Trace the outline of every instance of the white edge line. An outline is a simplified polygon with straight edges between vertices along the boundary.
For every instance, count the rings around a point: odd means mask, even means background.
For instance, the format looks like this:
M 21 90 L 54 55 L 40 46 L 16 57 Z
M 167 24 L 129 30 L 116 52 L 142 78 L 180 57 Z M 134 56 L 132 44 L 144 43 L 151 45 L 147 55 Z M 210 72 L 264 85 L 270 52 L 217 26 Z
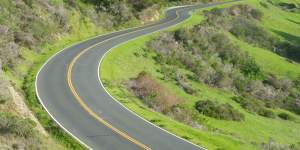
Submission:
M 55 118 L 48 110 L 46 106 L 44 104 L 42 100 L 39 95 L 37 85 L 38 77 L 43 68 L 56 56 L 60 54 L 62 52 L 71 47 L 90 40 L 103 36 L 105 36 L 114 33 L 120 32 L 145 26 L 146 25 L 142 25 L 140 26 L 134 27 L 108 33 L 91 37 L 81 41 L 77 42 L 74 43 L 59 51 L 53 55 L 42 65 L 37 74 L 35 80 L 35 86 L 36 96 L 38 97 L 39 101 L 43 107 L 53 120 L 64 130 L 76 140 L 81 144 L 85 146 L 86 148 L 91 149 L 93 149 L 92 148 L 75 136 L 61 124 Z M 108 95 L 115 101 L 130 112 L 146 122 L 163 131 L 180 139 L 191 144 L 203 149 L 207 149 L 193 143 L 174 134 L 160 127 L 159 127 L 145 119 L 135 113 L 127 108 L 121 103 L 117 100 L 111 95 L 110 94 L 103 85 L 101 80 L 100 77 L 100 66 L 102 61 L 106 54 L 112 50 L 113 48 L 122 44 L 125 43 L 125 42 L 124 42 L 115 46 L 106 52 L 105 53 L 102 57 L 99 62 L 98 71 L 98 79 L 101 85 Z M 162 29 L 134 38 L 127 41 L 126 42 L 128 42 L 135 39 L 157 32 L 161 31 L 174 26 L 176 25 L 184 22 L 188 20 L 184 20 L 184 21 L 178 23 Z M 169 10 L 177 8 L 184 7 L 185 6 L 173 6 L 175 7 L 167 8 L 165 11 L 165 12 Z M 214 6 L 210 6 L 208 7 L 212 7 Z M 186 5 L 189 6 L 191 5 Z
M 60 125 L 59 121 L 56 120 L 54 116 L 52 116 L 52 114 L 48 111 L 47 106 L 46 108 L 38 93 L 37 87 L 36 89 L 37 96 L 39 100 L 39 101 L 43 107 L 53 120 L 64 130 L 76 140 L 89 149 L 93 149 L 90 147 L 82 141 L 75 136 L 61 124 Z M 35 85 L 36 87 L 36 84 Z
M 38 77 L 41 71 L 51 59 L 52 59 L 63 51 L 77 44 L 79 44 L 88 40 L 91 40 L 89 39 L 82 41 L 71 45 L 61 50 L 49 58 L 42 66 L 39 70 L 36 76 L 35 81 L 35 88 L 36 94 L 39 100 L 39 101 L 43 107 L 53 120 L 64 130 L 76 140 L 89 149 L 93 149 L 90 147 L 78 138 L 72 134 L 72 133 L 56 120 L 54 116 L 49 112 L 47 108 L 44 104 L 42 100 L 39 95 L 37 85 Z M 95 38 L 98 36 L 94 37 Z
M 122 30 L 111 32 L 104 34 L 94 36 L 78 42 L 76 42 L 57 52 L 53 55 L 42 65 L 37 74 L 35 80 L 35 86 L 36 96 L 37 96 L 39 101 L 43 107 L 53 120 L 64 130 L 76 140 L 81 144 L 87 148 L 89 149 L 93 149 L 92 148 L 75 136 L 67 129 L 61 124 L 55 118 L 50 112 L 45 105 L 42 100 L 39 94 L 37 86 L 38 77 L 43 68 L 56 56 L 60 54 L 62 52 L 71 47 L 85 42 L 99 37 L 104 36 L 111 34 L 128 30 L 138 28 L 145 26 L 146 25 L 142 25 L 137 27 L 127 28 Z M 167 8 L 165 11 L 165 12 L 169 10 L 177 8 L 183 7 L 185 6 L 173 6 L 175 7 Z M 113 98 L 106 90 L 104 87 L 105 90 L 114 100 L 118 102 L 118 101 Z M 99 77 L 99 79 L 102 86 L 103 86 L 101 81 Z M 148 24 L 151 26 L 153 24 Z M 153 23 L 154 26 L 156 24 L 154 23 Z M 127 108 L 123 106 L 124 105 L 121 105 L 125 108 Z M 148 122 L 148 121 L 144 119 L 144 120 Z M 142 118 L 139 116 L 138 116 L 138 117 Z M 105 41 L 100 41 L 103 42 Z M 109 39 L 111 39 L 110 37 Z M 107 38 L 106 40 L 108 40 Z M 104 54 L 103 56 L 105 56 Z M 99 64 L 100 66 L 100 63 Z
M 119 101 L 110 94 L 104 86 L 101 80 L 100 70 L 101 64 L 105 56 L 115 48 L 121 45 L 142 37 L 147 36 L 154 33 L 162 31 L 182 23 L 186 22 L 191 16 L 190 17 L 184 20 L 183 21 L 170 26 L 162 28 L 162 29 L 139 36 L 123 42 L 118 44 L 114 46 L 104 53 L 104 54 L 101 58 L 98 65 L 98 70 L 97 75 L 98 73 L 98 79 L 102 87 L 109 96 L 120 105 L 128 111 L 134 115 L 148 123 L 153 126 L 173 136 L 197 147 L 202 149 L 207 150 L 206 148 L 193 143 L 192 142 L 187 140 L 172 133 L 171 132 L 156 125 L 142 117 L 137 114 L 131 110 L 129 109 Z M 198 9 L 202 9 L 216 6 L 218 5 L 209 5 L 209 6 L 201 8 Z M 224 2 L 226 3 L 222 3 L 219 5 L 223 5 L 230 2 Z M 174 7 L 176 8 L 185 7 L 183 6 L 177 6 L 179 7 Z M 191 10 L 189 14 L 191 15 Z M 229 1 L 232 2 L 236 2 L 234 1 Z M 191 5 L 186 5 L 189 6 Z M 203 5 L 205 5 L 204 3 Z
M 152 32 L 136 37 L 124 42 L 118 44 L 111 48 L 107 51 L 104 54 L 101 58 L 99 62 L 98 69 L 98 79 L 102 87 L 109 96 L 120 105 L 128 111 L 139 118 L 153 126 L 163 131 L 184 141 L 197 147 L 202 149 L 207 150 L 207 149 L 201 146 L 195 144 L 190 141 L 187 140 L 174 134 L 167 130 L 160 127 L 145 119 L 137 114 L 131 110 L 129 109 L 115 98 L 110 94 L 104 86 L 101 80 L 100 70 L 101 64 L 103 60 L 107 53 L 108 54 L 113 49 L 121 45 L 139 38 L 141 38 L 148 35 L 153 34 L 160 31 L 167 30 L 167 29 L 182 23 L 186 22 L 190 17 L 185 20 L 183 20 L 183 21 L 167 27 L 165 27 L 159 30 Z M 214 6 L 210 6 L 208 7 L 212 7 Z

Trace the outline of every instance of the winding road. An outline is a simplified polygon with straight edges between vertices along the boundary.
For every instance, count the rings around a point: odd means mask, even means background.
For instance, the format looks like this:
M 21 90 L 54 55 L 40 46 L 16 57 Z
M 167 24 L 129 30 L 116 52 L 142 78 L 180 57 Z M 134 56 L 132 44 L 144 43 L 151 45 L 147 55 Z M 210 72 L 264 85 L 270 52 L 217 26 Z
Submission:
M 165 150 L 198 150 L 206 149 L 189 142 L 162 129 L 143 119 L 126 108 L 107 93 L 100 80 L 99 71 L 99 66 L 103 57 L 112 48 L 120 44 L 144 35 L 162 30 L 177 24 L 185 20 L 190 17 L 190 11 L 197 9 L 219 5 L 230 2 L 223 2 L 221 3 L 207 4 L 179 7 L 175 7 L 166 11 L 166 18 L 154 24 L 129 29 L 108 34 L 95 37 L 66 48 L 50 58 L 41 68 L 36 77 L 36 92 L 40 102 L 55 122 L 68 133 L 89 149 L 112 150 L 131 150 L 142 149 Z

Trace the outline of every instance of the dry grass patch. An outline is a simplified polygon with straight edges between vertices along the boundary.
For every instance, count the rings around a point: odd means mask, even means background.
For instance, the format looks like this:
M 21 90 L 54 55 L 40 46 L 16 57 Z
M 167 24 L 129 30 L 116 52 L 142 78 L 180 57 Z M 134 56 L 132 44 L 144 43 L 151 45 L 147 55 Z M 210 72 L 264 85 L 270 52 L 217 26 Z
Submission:
M 177 97 L 161 85 L 148 74 L 146 72 L 142 72 L 135 78 L 134 78 L 127 82 L 127 86 L 129 89 L 131 91 L 139 98 L 149 107 L 155 110 L 160 112 L 167 113 L 172 107 L 182 103 L 184 101 Z

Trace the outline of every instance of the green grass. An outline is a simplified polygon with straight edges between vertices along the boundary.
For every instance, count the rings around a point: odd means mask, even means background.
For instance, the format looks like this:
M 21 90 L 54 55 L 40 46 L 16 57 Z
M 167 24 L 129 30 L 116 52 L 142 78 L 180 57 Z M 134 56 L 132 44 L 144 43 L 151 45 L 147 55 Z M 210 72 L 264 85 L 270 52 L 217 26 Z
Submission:
M 72 17 L 71 22 L 75 21 L 74 22 L 75 27 L 78 27 L 79 30 L 70 34 L 62 35 L 60 39 L 54 44 L 45 44 L 41 47 L 43 47 L 43 51 L 40 55 L 32 51 L 24 49 L 22 52 L 22 56 L 25 60 L 21 64 L 16 67 L 14 72 L 7 72 L 11 80 L 15 82 L 17 87 L 23 89 L 25 94 L 26 102 L 29 107 L 34 113 L 37 118 L 42 125 L 51 136 L 56 141 L 61 144 L 67 149 L 86 149 L 66 133 L 48 116 L 47 112 L 43 109 L 38 100 L 36 96 L 35 87 L 35 79 L 36 75 L 40 68 L 46 61 L 48 59 L 57 52 L 62 49 L 71 44 L 104 32 L 101 29 L 97 28 L 90 23 L 79 22 L 75 24 L 76 20 L 79 16 L 79 14 L 74 13 Z M 25 78 L 19 78 L 23 76 Z
M 41 52 L 38 52 L 24 48 L 21 49 L 21 57 L 23 58 L 13 69 L 9 69 L 4 72 L 14 84 L 17 89 L 21 89 L 26 99 L 26 103 L 42 125 L 47 131 L 50 135 L 51 139 L 55 140 L 51 143 L 57 143 L 64 146 L 58 149 L 66 148 L 67 149 L 83 149 L 85 148 L 81 145 L 57 126 L 40 104 L 36 96 L 35 89 L 35 78 L 37 73 L 42 65 L 52 56 L 60 50 L 75 43 L 91 37 L 113 31 L 114 30 L 120 30 L 134 26 L 136 26 L 139 24 L 138 20 L 133 20 L 111 30 L 103 29 L 100 27 L 95 26 L 89 18 L 81 16 L 79 12 L 73 9 L 71 14 L 70 12 L 69 24 L 71 24 L 73 29 L 70 33 L 61 34 L 57 35 L 57 39 L 53 42 L 49 43 L 44 43 L 41 47 Z M 60 0 L 52 0 L 51 3 L 58 5 L 63 2 Z M 79 3 L 80 7 L 92 7 L 83 3 Z M 48 16 L 45 13 L 43 17 Z M 159 11 L 163 12 L 163 8 Z M 163 18 L 163 15 L 159 16 Z
M 69 135 L 62 130 L 50 117 L 47 112 L 43 108 L 36 96 L 35 87 L 35 79 L 36 75 L 40 68 L 49 58 L 62 49 L 75 43 L 94 36 L 105 33 L 110 31 L 97 27 L 87 18 L 82 19 L 82 16 L 77 11 L 73 11 L 71 16 L 69 22 L 75 30 L 72 30 L 72 32 L 66 34 L 62 34 L 58 35 L 58 39 L 54 42 L 50 43 L 44 43 L 41 47 L 41 52 L 38 52 L 23 48 L 21 51 L 21 57 L 23 58 L 13 70 L 9 69 L 5 73 L 14 84 L 17 89 L 21 89 L 25 96 L 27 105 L 37 118 L 42 125 L 50 135 L 51 139 L 54 139 L 54 142 L 64 146 L 60 148 L 71 149 L 86 149 Z M 57 0 L 52 2 L 58 3 L 62 2 Z M 51 149 L 51 145 L 49 148 Z
M 258 47 L 254 47 L 247 43 L 233 38 L 236 44 L 242 48 L 240 49 L 247 51 L 250 55 L 254 57 L 256 61 L 262 68 L 265 72 L 271 73 L 276 75 L 289 77 L 293 79 L 297 78 L 300 74 L 300 65 L 297 63 L 292 63 L 287 59 L 276 54 L 272 52 Z
M 148 36 L 142 37 L 121 45 L 111 50 L 103 60 L 100 70 L 101 78 L 109 92 L 127 107 L 148 120 L 160 126 L 177 135 L 185 138 L 196 144 L 201 145 L 209 149 L 223 148 L 230 149 L 260 149 L 261 142 L 266 142 L 271 138 L 279 143 L 289 145 L 299 142 L 300 136 L 300 117 L 292 114 L 295 119 L 292 121 L 285 121 L 278 118 L 272 119 L 259 116 L 247 112 L 230 98 L 235 95 L 229 91 L 225 91 L 209 87 L 203 84 L 194 82 L 190 83 L 199 91 L 194 95 L 188 95 L 173 82 L 160 80 L 162 76 L 158 71 L 160 68 L 151 57 L 154 54 L 148 53 L 146 57 L 144 50 L 146 42 L 157 36 L 160 33 L 155 33 Z M 202 99 L 209 99 L 216 100 L 222 103 L 228 102 L 245 115 L 245 121 L 241 122 L 226 121 L 218 120 L 199 115 L 199 123 L 204 126 L 196 129 L 171 119 L 148 108 L 132 94 L 126 90 L 124 82 L 138 75 L 142 71 L 146 71 L 156 78 L 160 83 L 179 97 L 186 100 L 184 105 L 189 108 L 193 108 L 195 101 Z M 248 51 L 255 59 L 262 68 L 263 71 L 293 78 L 297 77 L 300 73 L 300 68 L 299 64 L 289 62 L 285 59 L 265 49 L 255 47 L 232 37 L 236 44 L 240 46 L 242 50 Z M 300 26 L 292 22 L 286 23 L 288 18 L 295 20 L 300 20 L 299 15 L 293 13 L 285 12 L 276 7 L 271 6 L 267 9 L 260 6 L 258 0 L 251 0 L 241 3 L 247 3 L 262 10 L 265 14 L 263 24 L 271 31 L 276 30 L 288 33 L 295 36 L 300 35 Z M 203 19 L 201 12 L 197 12 L 187 21 L 171 29 L 190 27 L 201 22 Z M 284 110 L 274 110 L 275 114 Z
M 268 5 L 269 8 L 265 8 L 260 5 L 258 0 L 248 0 L 247 3 L 259 9 L 264 13 L 264 17 L 262 18 L 263 26 L 267 28 L 271 32 L 283 39 L 300 43 L 300 25 L 294 22 L 300 20 L 300 14 L 283 11 L 279 8 L 272 5 Z M 241 46 L 243 50 L 248 51 L 251 55 L 255 57 L 257 61 L 263 68 L 267 72 L 283 76 L 287 76 L 293 78 L 299 76 L 300 72 L 300 65 L 295 63 L 289 63 L 286 59 L 279 56 L 269 51 L 260 48 L 254 47 L 246 43 L 237 40 L 237 44 Z M 300 0 L 276 0 L 277 2 L 281 1 L 282 2 L 296 2 L 300 3 Z

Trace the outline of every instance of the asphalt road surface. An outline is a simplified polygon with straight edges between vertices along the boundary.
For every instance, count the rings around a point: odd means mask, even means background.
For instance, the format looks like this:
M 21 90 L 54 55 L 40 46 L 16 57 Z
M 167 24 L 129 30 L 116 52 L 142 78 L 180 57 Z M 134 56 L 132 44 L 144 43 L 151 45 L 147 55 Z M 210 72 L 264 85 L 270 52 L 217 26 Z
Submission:
M 193 150 L 204 149 L 172 134 L 144 120 L 124 107 L 107 93 L 99 79 L 99 67 L 100 61 L 107 51 L 116 46 L 127 41 L 144 35 L 162 30 L 179 23 L 190 17 L 190 12 L 197 9 L 220 5 L 225 3 L 215 3 L 213 4 L 208 4 L 178 7 L 170 9 L 166 11 L 166 18 L 154 24 L 141 27 L 133 28 L 96 37 L 76 44 L 61 51 L 49 59 L 40 70 L 36 78 L 36 90 L 38 98 L 45 109 L 56 123 L 68 133 L 89 149 L 110 150 L 131 150 L 142 149 L 165 150 Z

